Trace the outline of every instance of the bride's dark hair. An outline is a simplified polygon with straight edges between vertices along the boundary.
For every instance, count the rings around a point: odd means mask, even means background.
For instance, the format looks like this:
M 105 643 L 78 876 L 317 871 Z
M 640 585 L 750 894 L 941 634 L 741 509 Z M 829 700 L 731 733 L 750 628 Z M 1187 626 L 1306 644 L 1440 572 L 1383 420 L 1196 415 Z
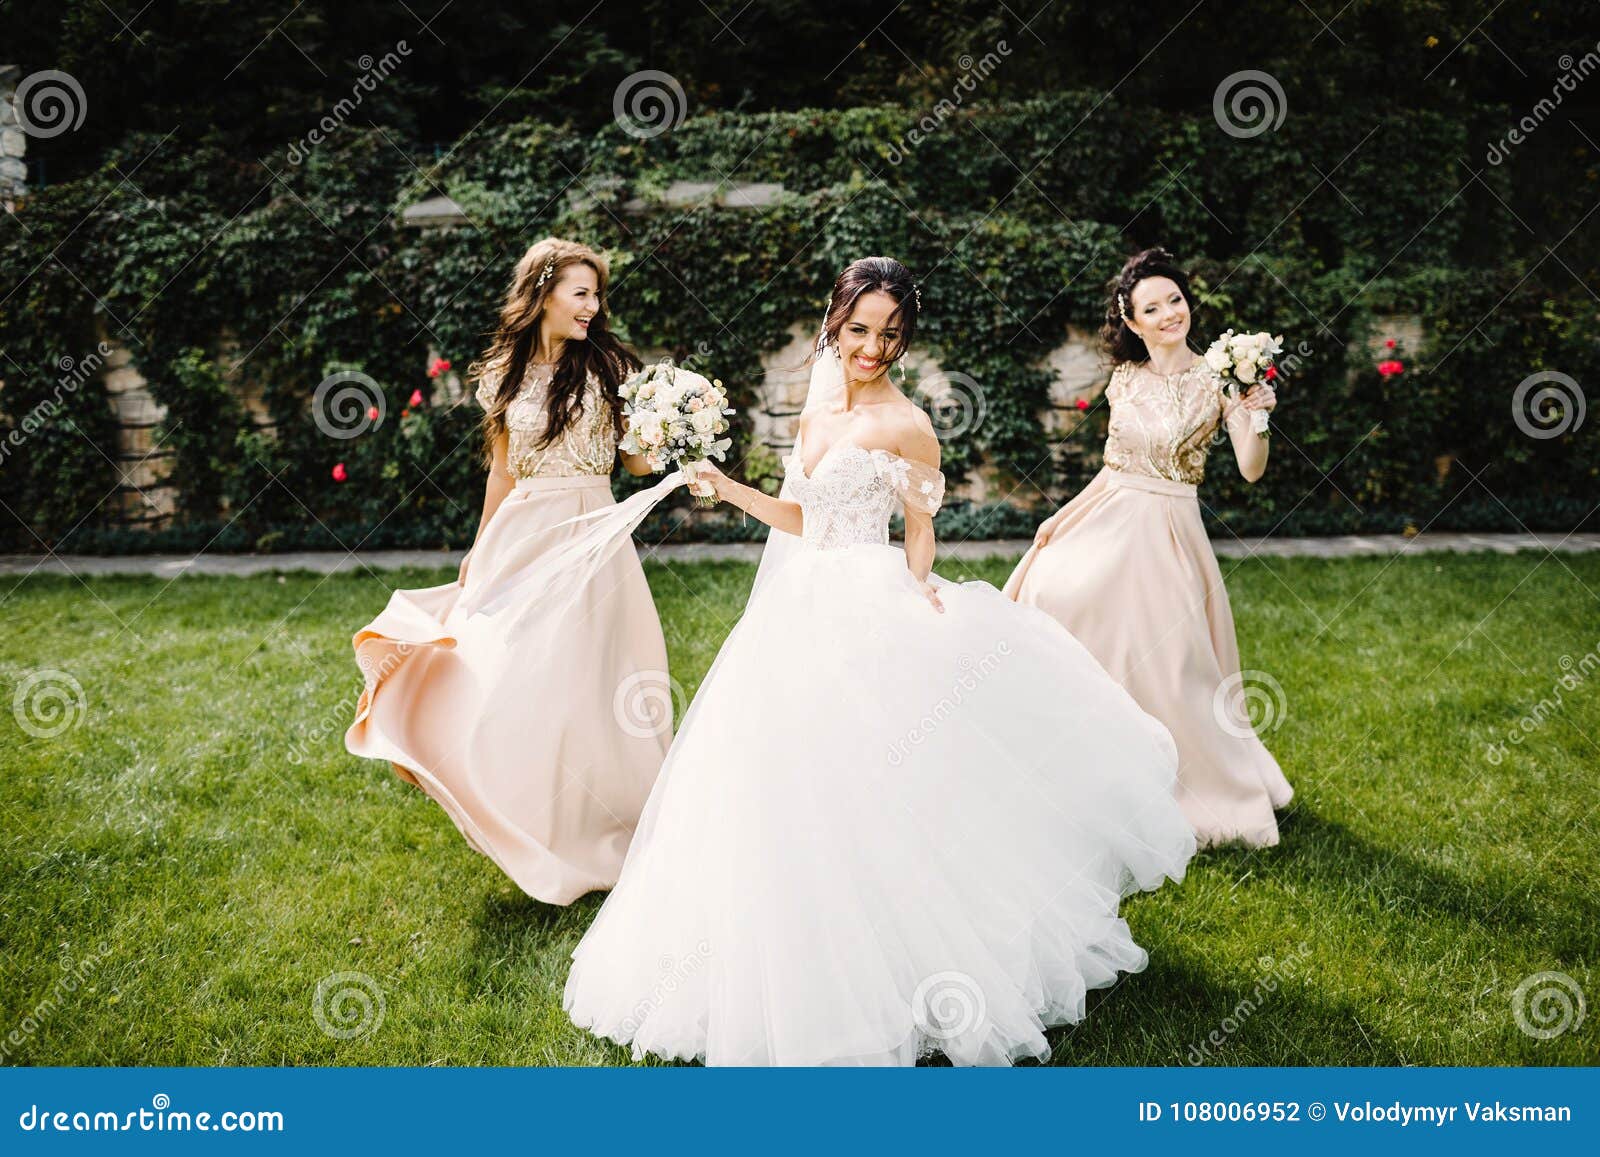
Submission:
M 870 292 L 885 292 L 898 303 L 894 316 L 899 322 L 899 330 L 893 347 L 885 353 L 884 361 L 890 364 L 902 358 L 912 343 L 921 306 L 919 289 L 908 269 L 898 261 L 888 257 L 873 256 L 855 260 L 840 273 L 834 285 L 814 352 L 819 353 L 828 345 L 836 343 L 840 332 L 861 296 Z
M 1104 322 L 1100 332 L 1102 342 L 1114 365 L 1126 362 L 1142 362 L 1149 357 L 1146 344 L 1125 322 L 1132 312 L 1131 292 L 1140 281 L 1153 277 L 1166 277 L 1177 285 L 1193 315 L 1198 308 L 1190 287 L 1189 273 L 1177 265 L 1174 255 L 1163 248 L 1153 247 L 1137 253 L 1126 262 L 1117 278 L 1110 283 Z

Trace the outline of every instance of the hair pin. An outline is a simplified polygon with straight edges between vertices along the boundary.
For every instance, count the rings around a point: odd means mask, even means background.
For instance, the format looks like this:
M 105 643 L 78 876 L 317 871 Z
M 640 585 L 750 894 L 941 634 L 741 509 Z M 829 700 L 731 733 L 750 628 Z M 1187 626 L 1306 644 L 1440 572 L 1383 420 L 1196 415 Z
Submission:
M 922 300 L 920 291 L 920 287 L 917 283 L 913 282 L 913 292 L 919 314 L 922 309 Z
M 551 277 L 553 273 L 555 264 L 555 258 L 550 258 L 546 263 L 535 285 L 536 290 L 542 287 Z

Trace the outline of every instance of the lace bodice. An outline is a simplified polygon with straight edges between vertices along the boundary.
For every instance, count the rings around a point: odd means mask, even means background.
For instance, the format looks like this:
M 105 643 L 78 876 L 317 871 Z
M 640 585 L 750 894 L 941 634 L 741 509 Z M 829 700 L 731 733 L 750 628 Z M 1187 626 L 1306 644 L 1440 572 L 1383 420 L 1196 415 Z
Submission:
M 611 475 L 617 452 L 617 438 L 610 408 L 601 392 L 603 387 L 593 374 L 589 377 L 581 411 L 557 443 L 542 448 L 538 444 L 546 427 L 546 391 L 551 373 L 547 368 L 530 368 L 521 389 L 506 409 L 509 473 L 516 479 L 543 476 Z M 490 372 L 481 379 L 474 396 L 488 410 L 499 387 L 499 375 Z
M 1197 485 L 1202 481 L 1206 459 L 1226 407 L 1232 407 L 1224 392 L 1223 380 L 1201 360 L 1184 373 L 1167 378 L 1126 362 L 1117 367 L 1105 392 L 1112 413 L 1103 458 L 1108 467 L 1124 472 L 1161 478 Z
M 943 501 L 945 476 L 931 466 L 904 458 L 883 449 L 867 448 L 842 440 L 829 448 L 808 478 L 799 447 L 783 460 L 793 496 L 803 509 L 803 539 L 808 546 L 820 549 L 835 549 L 863 543 L 888 544 L 888 524 L 897 498 L 908 509 L 934 515 Z

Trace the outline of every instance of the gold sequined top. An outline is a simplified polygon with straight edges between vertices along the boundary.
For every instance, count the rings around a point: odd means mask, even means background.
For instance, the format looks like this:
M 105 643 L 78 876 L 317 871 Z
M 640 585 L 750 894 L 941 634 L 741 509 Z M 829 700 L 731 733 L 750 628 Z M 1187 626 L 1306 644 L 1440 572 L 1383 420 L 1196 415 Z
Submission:
M 581 412 L 569 425 L 559 441 L 541 448 L 538 444 L 546 428 L 546 392 L 551 374 L 549 367 L 529 367 L 522 388 L 506 409 L 508 444 L 507 462 L 510 475 L 515 479 L 547 476 L 610 475 L 616 459 L 618 441 L 612 416 L 597 376 L 589 374 Z M 481 378 L 475 396 L 487 411 L 499 386 L 499 375 L 491 373 Z
M 1199 359 L 1191 368 L 1167 377 L 1131 363 L 1122 363 L 1115 369 L 1105 394 L 1112 410 L 1103 458 L 1106 466 L 1120 471 L 1198 485 L 1203 479 L 1205 463 L 1227 403 L 1223 379 Z

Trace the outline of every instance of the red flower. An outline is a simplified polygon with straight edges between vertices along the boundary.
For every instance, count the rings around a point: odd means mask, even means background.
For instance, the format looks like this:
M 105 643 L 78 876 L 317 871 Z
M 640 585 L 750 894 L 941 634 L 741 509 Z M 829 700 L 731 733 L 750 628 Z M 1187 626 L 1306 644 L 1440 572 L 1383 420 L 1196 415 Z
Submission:
M 420 408 L 424 403 L 424 398 L 421 390 L 416 388 L 411 395 L 408 403 L 411 408 Z
M 402 410 L 401 415 L 402 418 L 408 418 L 411 414 L 411 410 L 408 408 Z
M 1385 341 L 1386 348 L 1391 349 L 1395 349 L 1397 345 L 1396 339 L 1390 338 Z
M 1383 377 L 1387 378 L 1404 372 L 1404 366 L 1400 361 L 1390 359 L 1378 363 L 1377 370 Z
M 1089 402 L 1081 397 L 1075 401 L 1075 405 L 1078 410 L 1083 411 L 1089 409 Z
M 1265 381 L 1270 382 L 1274 380 L 1278 376 L 1278 372 L 1275 366 L 1269 365 L 1265 370 L 1263 377 Z
M 378 406 L 373 406 L 368 408 L 367 415 L 370 421 L 376 421 L 379 419 L 380 413 Z
M 450 370 L 452 364 L 449 360 L 442 358 L 436 358 L 430 365 L 428 372 L 428 376 L 432 378 L 436 378 L 441 374 Z
M 331 472 L 331 476 L 335 482 L 342 483 L 346 481 L 348 476 L 345 464 L 342 461 L 334 465 Z

